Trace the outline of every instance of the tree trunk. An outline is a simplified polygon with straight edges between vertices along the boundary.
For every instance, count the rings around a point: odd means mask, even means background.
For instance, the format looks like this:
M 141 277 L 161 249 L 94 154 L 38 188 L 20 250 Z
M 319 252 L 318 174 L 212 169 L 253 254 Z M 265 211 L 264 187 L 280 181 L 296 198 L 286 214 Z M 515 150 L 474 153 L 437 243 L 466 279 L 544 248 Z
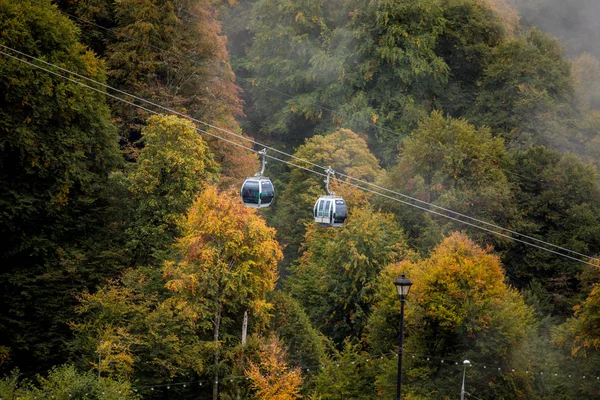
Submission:
M 244 351 L 246 344 L 247 331 L 248 317 L 248 311 L 244 311 L 244 317 L 242 327 L 242 335 L 241 346 L 242 344 L 239 366 L 240 370 L 239 374 L 242 375 L 244 374 Z M 241 400 L 241 385 L 237 385 L 237 395 L 236 399 Z
M 214 334 L 215 347 L 214 370 L 215 375 L 213 385 L 213 400 L 218 400 L 218 388 L 219 378 L 218 374 L 219 354 L 219 332 L 221 319 L 222 309 L 222 304 L 218 301 L 217 309 L 215 313 Z

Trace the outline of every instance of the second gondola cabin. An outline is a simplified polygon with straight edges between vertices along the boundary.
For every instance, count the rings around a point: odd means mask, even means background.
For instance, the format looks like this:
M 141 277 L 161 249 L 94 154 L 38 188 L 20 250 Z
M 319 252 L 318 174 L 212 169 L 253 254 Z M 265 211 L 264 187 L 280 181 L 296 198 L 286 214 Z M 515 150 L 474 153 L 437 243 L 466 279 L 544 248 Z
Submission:
M 313 209 L 313 213 L 315 221 L 319 226 L 328 227 L 342 227 L 347 217 L 347 211 L 346 204 L 341 196 L 327 195 L 325 196 L 321 196 L 317 201 Z
M 269 178 L 260 176 L 252 177 L 246 179 L 241 189 L 241 197 L 244 204 L 246 206 L 254 208 L 262 208 L 270 206 L 274 196 L 274 189 L 272 183 Z

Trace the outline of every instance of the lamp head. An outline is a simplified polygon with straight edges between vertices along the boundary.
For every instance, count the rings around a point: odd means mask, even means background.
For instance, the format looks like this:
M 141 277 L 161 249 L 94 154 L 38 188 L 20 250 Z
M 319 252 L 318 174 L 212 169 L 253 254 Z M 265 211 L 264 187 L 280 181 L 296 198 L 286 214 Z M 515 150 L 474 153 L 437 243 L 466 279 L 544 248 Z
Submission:
M 409 292 L 412 282 L 408 279 L 406 277 L 404 273 L 393 283 L 396 285 L 397 292 L 400 297 L 403 301 L 407 296 Z

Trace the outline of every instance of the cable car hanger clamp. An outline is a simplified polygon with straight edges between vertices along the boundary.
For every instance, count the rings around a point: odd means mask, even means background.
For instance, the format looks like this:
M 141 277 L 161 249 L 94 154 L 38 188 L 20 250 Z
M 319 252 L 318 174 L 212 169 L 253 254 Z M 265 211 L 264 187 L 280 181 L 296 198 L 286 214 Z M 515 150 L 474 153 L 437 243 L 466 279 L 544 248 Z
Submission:
M 262 157 L 262 166 L 261 171 L 256 174 L 254 175 L 258 177 L 264 176 L 263 175 L 265 170 L 266 162 L 267 164 L 266 157 L 267 157 L 266 148 L 264 148 L 256 153 L 260 154 Z
M 329 189 L 329 185 L 330 177 L 331 175 L 335 175 L 335 171 L 329 166 L 327 170 L 325 171 L 327 174 L 326 180 L 323 181 L 326 183 L 326 190 L 328 194 L 328 195 L 333 196 L 335 195 L 335 193 Z

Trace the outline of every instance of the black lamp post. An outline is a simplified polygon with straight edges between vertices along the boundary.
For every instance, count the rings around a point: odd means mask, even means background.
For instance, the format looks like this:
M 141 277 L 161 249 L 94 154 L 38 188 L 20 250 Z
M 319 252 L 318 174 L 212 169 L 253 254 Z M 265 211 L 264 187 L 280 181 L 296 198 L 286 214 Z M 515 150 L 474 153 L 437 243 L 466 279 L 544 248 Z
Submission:
M 403 353 L 404 317 L 404 306 L 405 300 L 409 292 L 412 282 L 405 277 L 405 274 L 402 274 L 394 283 L 396 287 L 401 303 L 400 326 L 399 342 L 400 342 L 398 350 L 398 364 L 397 387 L 397 391 L 396 400 L 401 400 L 402 357 Z

